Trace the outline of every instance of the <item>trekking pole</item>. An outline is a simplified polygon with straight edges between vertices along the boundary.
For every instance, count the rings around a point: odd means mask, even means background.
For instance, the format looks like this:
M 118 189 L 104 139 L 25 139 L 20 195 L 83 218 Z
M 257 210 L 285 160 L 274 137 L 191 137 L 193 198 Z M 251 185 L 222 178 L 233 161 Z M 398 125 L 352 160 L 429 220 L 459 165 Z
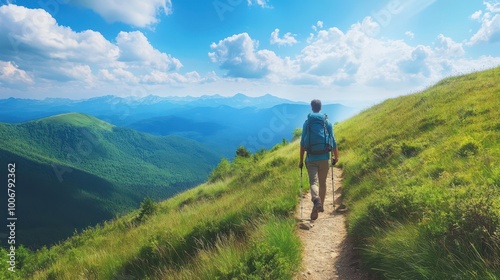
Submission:
M 302 177 L 303 179 L 302 172 L 302 166 L 300 169 L 300 178 L 301 182 L 300 189 L 300 218 L 302 221 L 303 217 L 303 212 L 302 195 L 303 181 Z
M 332 175 L 331 173 L 332 179 L 332 186 L 333 202 L 333 210 L 335 213 L 335 197 L 334 180 L 334 167 L 333 169 L 335 162 L 333 158 L 332 159 L 331 171 Z

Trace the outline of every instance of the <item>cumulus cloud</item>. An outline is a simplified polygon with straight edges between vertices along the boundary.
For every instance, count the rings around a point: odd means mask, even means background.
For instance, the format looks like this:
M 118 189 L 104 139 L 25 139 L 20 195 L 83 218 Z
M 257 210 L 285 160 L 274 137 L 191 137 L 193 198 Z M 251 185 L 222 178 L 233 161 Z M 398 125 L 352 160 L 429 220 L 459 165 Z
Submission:
M 317 21 L 316 25 L 313 25 L 311 28 L 315 31 L 319 30 L 317 29 L 322 29 L 324 25 L 323 21 Z
M 327 83 L 339 85 L 364 85 L 388 88 L 393 87 L 402 88 L 410 88 L 414 86 L 433 83 L 444 77 L 493 67 L 500 64 L 500 58 L 489 57 L 489 61 L 483 57 L 479 59 L 467 59 L 465 55 L 464 44 L 456 42 L 452 39 L 441 34 L 432 45 L 424 45 L 412 46 L 401 40 L 393 40 L 382 38 L 376 38 L 371 36 L 378 27 L 371 17 L 367 17 L 360 23 L 355 24 L 345 33 L 335 28 L 318 32 L 309 46 L 304 49 L 300 56 L 301 69 L 310 74 L 318 76 L 317 81 L 321 83 Z
M 461 43 L 454 42 L 453 38 L 446 37 L 442 34 L 440 34 L 437 39 L 436 47 L 436 51 L 439 55 L 452 58 L 455 57 L 461 57 L 465 55 L 465 51 L 463 48 L 463 44 Z
M 485 43 L 495 43 L 500 42 L 500 3 L 484 2 L 485 6 L 485 11 L 478 11 L 471 15 L 471 19 L 481 22 L 481 26 L 479 30 L 472 36 L 467 45 L 474 45 L 482 42 Z
M 421 74 L 425 77 L 429 77 L 431 71 L 430 71 L 428 63 L 426 60 L 430 57 L 431 51 L 428 47 L 420 45 L 415 48 L 411 53 L 411 57 L 405 60 L 399 61 L 398 65 L 402 72 L 408 74 Z
M 199 73 L 195 71 L 189 72 L 183 75 L 178 73 L 167 73 L 159 71 L 154 71 L 149 74 L 143 77 L 144 82 L 148 83 L 161 84 L 176 84 L 197 83 L 202 82 L 203 78 L 199 74 Z
M 119 61 L 123 61 L 130 65 L 136 64 L 140 67 L 152 67 L 150 68 L 166 71 L 181 69 L 182 65 L 179 60 L 159 51 L 152 46 L 142 32 L 138 31 L 130 32 L 125 32 L 121 31 L 116 38 L 117 46 L 119 47 L 120 51 Z
M 289 32 L 285 33 L 281 39 L 279 36 L 279 34 L 280 30 L 276 28 L 271 34 L 270 43 L 273 44 L 277 44 L 280 46 L 286 45 L 290 46 L 296 44 L 297 42 L 294 35 Z
M 415 35 L 413 32 L 409 31 L 408 31 L 404 33 L 406 34 L 405 35 L 409 37 L 411 39 L 412 39 L 416 36 Z
M 168 15 L 172 13 L 172 5 L 171 0 L 109 0 L 105 1 L 99 0 L 76 0 L 72 2 L 91 9 L 109 22 L 121 22 L 139 27 L 145 27 L 160 22 L 158 17 L 162 14 Z
M 257 5 L 264 8 L 269 8 L 270 6 L 268 4 L 269 0 L 247 0 L 247 2 L 249 6 L 253 5 Z
M 139 82 L 139 78 L 134 75 L 133 73 L 122 68 L 115 68 L 113 69 L 103 69 L 99 70 L 99 75 L 98 73 L 99 78 L 103 80 L 103 81 L 118 82 L 123 82 L 131 84 L 134 84 Z
M 23 70 L 19 69 L 15 64 L 10 61 L 0 61 L 0 86 L 16 87 L 21 86 L 32 84 L 33 82 L 32 78 Z
M 379 25 L 370 17 L 366 17 L 363 21 L 352 25 L 345 33 L 335 27 L 319 31 L 310 38 L 309 43 L 294 60 L 300 67 L 300 71 L 296 76 L 295 82 L 305 81 L 309 84 L 349 86 L 350 85 L 364 85 L 382 87 L 399 87 L 432 82 L 445 76 L 458 72 L 459 66 L 464 60 L 464 53 L 463 44 L 455 42 L 451 39 L 442 35 L 438 36 L 433 46 L 412 46 L 401 40 L 394 40 L 373 37 L 374 32 L 378 31 Z M 495 65 L 493 61 L 487 65 Z
M 435 43 L 431 46 L 420 45 L 412 46 L 401 40 L 393 40 L 373 37 L 372 34 L 378 30 L 379 26 L 371 17 L 367 17 L 361 22 L 354 24 L 345 32 L 335 27 L 318 31 L 310 36 L 308 43 L 299 54 L 292 58 L 288 57 L 282 58 L 268 50 L 259 50 L 257 41 L 251 39 L 247 33 L 234 35 L 211 45 L 213 52 L 208 53 L 211 60 L 219 64 L 220 68 L 227 71 L 227 76 L 241 78 L 264 78 L 269 80 L 293 84 L 303 84 L 321 86 L 330 86 L 334 85 L 344 87 L 354 85 L 396 88 L 434 82 L 443 77 L 453 74 L 460 73 L 463 69 L 462 65 L 474 66 L 473 61 L 469 61 L 464 58 L 465 53 L 462 43 L 458 43 L 443 35 L 438 36 Z M 489 65 L 495 65 L 496 59 L 485 65 L 483 60 L 483 67 Z M 279 29 L 272 33 L 278 35 Z
M 381 27 L 370 17 L 366 17 L 363 21 L 354 24 L 345 32 L 335 27 L 317 31 L 309 37 L 308 44 L 299 54 L 292 58 L 288 57 L 282 58 L 267 50 L 259 50 L 257 41 L 251 39 L 247 33 L 238 34 L 221 40 L 218 44 L 213 43 L 211 47 L 213 51 L 209 55 L 212 61 L 218 63 L 221 69 L 226 70 L 229 77 L 248 78 L 265 78 L 270 80 L 292 84 L 301 84 L 321 86 L 371 86 L 383 88 L 410 88 L 423 84 L 427 85 L 449 75 L 467 72 L 466 68 L 470 66 L 469 71 L 483 69 L 499 65 L 499 59 L 491 58 L 489 62 L 483 58 L 476 60 L 466 59 L 463 43 L 457 43 L 452 39 L 441 34 L 432 45 L 424 45 L 412 46 L 401 40 L 393 40 L 371 36 Z M 272 32 L 277 35 L 279 30 Z
M 79 83 L 80 88 L 95 87 L 108 83 L 134 84 L 143 83 L 167 83 L 175 79 L 162 79 L 160 73 L 171 75 L 182 67 L 182 63 L 178 59 L 160 51 L 152 46 L 144 34 L 140 31 L 126 32 L 119 32 L 114 42 L 108 41 L 101 33 L 90 30 L 76 32 L 67 27 L 58 25 L 55 19 L 43 9 L 30 9 L 12 4 L 0 6 L 0 46 L 2 50 L 0 57 L 2 71 L 0 83 L 4 86 L 11 85 L 15 81 L 26 84 L 51 85 L 69 83 Z M 201 80 L 192 72 L 185 74 L 176 73 L 177 80 L 183 80 L 187 82 L 196 82 Z
M 211 61 L 219 64 L 220 68 L 228 71 L 227 75 L 230 77 L 249 78 L 261 78 L 265 77 L 270 73 L 272 65 L 280 60 L 273 51 L 265 50 L 258 50 L 258 42 L 251 39 L 251 37 L 246 33 L 242 33 L 240 34 L 236 34 L 222 40 L 217 43 L 212 43 L 210 47 L 214 51 L 209 53 Z
M 94 31 L 88 30 L 81 32 L 74 32 L 69 28 L 58 25 L 53 17 L 45 11 L 41 9 L 29 9 L 24 7 L 13 5 L 0 6 L 0 39 L 0 45 L 7 46 L 6 52 L 26 52 L 54 59 L 59 59 L 75 61 L 84 60 L 91 60 L 95 62 L 109 61 L 117 58 L 119 51 L 117 47 L 107 40 L 99 33 Z
M 488 12 L 496 13 L 500 13 L 500 2 L 491 2 L 485 1 L 484 3 Z
M 476 20 L 480 20 L 482 13 L 482 12 L 483 11 L 479 10 L 477 11 L 471 15 L 471 19 Z

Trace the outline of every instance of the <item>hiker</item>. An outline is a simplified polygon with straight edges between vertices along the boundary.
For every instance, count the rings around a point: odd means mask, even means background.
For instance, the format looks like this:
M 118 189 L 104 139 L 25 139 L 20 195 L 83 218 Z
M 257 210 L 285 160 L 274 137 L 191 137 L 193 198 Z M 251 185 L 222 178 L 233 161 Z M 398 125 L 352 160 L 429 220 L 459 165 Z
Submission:
M 311 199 L 314 205 L 310 217 L 312 221 L 318 219 L 318 212 L 324 212 L 324 203 L 326 192 L 326 182 L 329 166 L 330 153 L 332 160 L 332 166 L 338 162 L 338 150 L 333 132 L 332 124 L 328 120 L 326 114 L 320 113 L 321 109 L 321 101 L 314 98 L 311 102 L 311 108 L 313 112 L 309 114 L 307 119 L 304 123 L 302 133 L 300 145 L 300 159 L 299 168 L 302 169 L 304 160 L 304 155 L 307 150 L 306 163 L 306 167 L 308 172 L 311 195 Z

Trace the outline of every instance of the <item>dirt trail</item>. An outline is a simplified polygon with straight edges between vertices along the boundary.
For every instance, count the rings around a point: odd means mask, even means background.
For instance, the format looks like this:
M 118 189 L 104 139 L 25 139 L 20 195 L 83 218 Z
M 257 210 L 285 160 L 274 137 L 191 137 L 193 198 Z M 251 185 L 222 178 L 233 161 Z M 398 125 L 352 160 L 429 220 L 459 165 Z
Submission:
M 345 212 L 334 212 L 332 201 L 333 202 L 331 172 L 331 168 L 327 180 L 327 190 L 324 208 L 324 212 L 319 214 L 319 218 L 315 221 L 310 223 L 313 227 L 308 230 L 298 228 L 298 233 L 304 245 L 304 252 L 302 268 L 301 272 L 297 275 L 296 279 L 318 280 L 329 279 L 364 280 L 372 279 L 360 271 L 360 260 L 350 241 L 346 238 Z M 337 209 L 341 203 L 340 197 L 342 190 L 342 170 L 334 166 L 335 204 Z M 310 216 L 313 204 L 310 199 L 310 193 L 303 192 L 303 213 L 302 217 L 305 224 L 309 223 Z M 307 172 L 304 168 L 303 179 L 303 184 L 305 188 L 308 184 Z M 296 213 L 297 220 L 300 220 L 300 205 L 299 203 Z

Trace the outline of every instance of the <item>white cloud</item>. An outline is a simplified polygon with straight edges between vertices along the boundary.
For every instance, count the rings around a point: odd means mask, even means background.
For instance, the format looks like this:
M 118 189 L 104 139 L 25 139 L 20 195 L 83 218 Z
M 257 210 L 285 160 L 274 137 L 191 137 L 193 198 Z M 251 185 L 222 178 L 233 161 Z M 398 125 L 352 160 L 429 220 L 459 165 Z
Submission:
M 265 50 L 257 50 L 258 46 L 258 42 L 251 39 L 247 33 L 240 33 L 224 39 L 220 41 L 216 44 L 212 42 L 211 49 L 215 51 L 209 53 L 210 60 L 219 64 L 220 68 L 228 71 L 227 75 L 230 77 L 251 78 L 264 78 L 270 73 L 272 65 L 280 60 L 273 51 Z
M 119 51 L 117 47 L 107 40 L 99 33 L 94 31 L 88 30 L 78 33 L 73 31 L 69 28 L 58 25 L 53 17 L 42 9 L 28 9 L 24 7 L 13 5 L 0 6 L 0 40 L 0 44 L 7 46 L 6 51 L 17 52 L 26 52 L 54 59 L 59 59 L 77 61 L 85 59 L 94 62 L 101 62 L 116 59 Z
M 359 87 L 366 86 L 381 88 L 413 88 L 418 85 L 427 85 L 449 75 L 468 72 L 466 68 L 470 67 L 469 72 L 495 66 L 500 63 L 500 59 L 489 58 L 492 60 L 486 63 L 487 59 L 472 60 L 464 59 L 465 51 L 462 43 L 458 43 L 443 35 L 439 35 L 432 46 L 421 45 L 417 46 L 412 46 L 400 40 L 371 37 L 378 30 L 379 26 L 371 17 L 367 17 L 362 22 L 354 24 L 345 33 L 335 27 L 320 31 L 310 36 L 307 46 L 293 59 L 288 62 L 286 67 L 291 70 L 280 80 L 287 80 L 293 83 L 323 86 Z
M 485 1 L 484 3 L 486 7 L 486 10 L 493 13 L 500 13 L 500 2 L 491 2 Z
M 490 19 L 483 17 L 482 23 L 481 27 L 476 34 L 474 34 L 470 40 L 469 44 L 473 45 L 482 42 L 495 43 L 500 41 L 500 14 L 496 14 Z
M 271 34 L 270 43 L 273 44 L 277 44 L 280 46 L 286 45 L 291 46 L 297 43 L 297 41 L 295 38 L 296 35 L 293 35 L 289 32 L 282 36 L 284 37 L 280 38 L 279 35 L 279 29 L 275 29 Z
M 482 15 L 482 11 L 480 10 L 477 11 L 471 15 L 471 19 L 476 20 L 480 20 L 480 19 Z
M 411 53 L 411 57 L 407 59 L 400 61 L 398 65 L 402 73 L 416 75 L 420 74 L 424 77 L 428 77 L 431 73 L 430 68 L 427 61 L 432 54 L 432 50 L 428 47 L 420 45 L 415 48 Z
M 481 26 L 479 30 L 472 36 L 467 45 L 474 45 L 482 42 L 489 43 L 495 43 L 500 42 L 500 2 L 491 3 L 493 2 L 484 2 L 486 7 L 484 12 L 480 11 L 475 12 L 471 17 L 472 19 L 477 20 L 481 22 Z
M 10 61 L 0 61 L 0 87 L 5 86 L 12 87 L 16 87 L 33 84 L 32 78 L 23 70 L 19 69 L 15 64 Z
M 91 66 L 79 64 L 75 64 L 68 67 L 63 66 L 59 68 L 59 72 L 63 74 L 70 79 L 78 81 L 79 80 L 84 82 L 86 87 L 90 87 L 95 86 L 95 80 L 90 67 Z
M 255 4 L 264 8 L 270 8 L 270 6 L 268 4 L 269 0 L 247 0 L 248 5 L 250 6 Z
M 105 81 L 116 82 L 123 82 L 131 84 L 135 84 L 139 82 L 139 78 L 134 75 L 133 73 L 122 68 L 116 68 L 112 69 L 103 69 L 99 70 L 99 78 Z
M 413 32 L 409 31 L 408 31 L 404 33 L 406 34 L 405 35 L 409 37 L 410 39 L 414 39 L 415 35 Z
M 121 31 L 118 35 L 116 39 L 120 52 L 119 61 L 127 62 L 128 65 L 138 64 L 137 67 L 149 67 L 151 68 L 166 71 L 181 69 L 182 65 L 179 60 L 159 51 L 152 46 L 141 31 L 125 32 Z
M 19 83 L 52 86 L 67 84 L 81 88 L 96 88 L 105 84 L 117 83 L 130 85 L 144 83 L 165 83 L 169 81 L 203 82 L 203 78 L 197 78 L 194 72 L 185 74 L 175 73 L 183 66 L 179 60 L 153 47 L 141 31 L 121 32 L 117 35 L 115 42 L 108 41 L 101 33 L 90 30 L 76 32 L 67 27 L 60 26 L 50 14 L 41 9 L 31 9 L 14 5 L 0 6 L 0 61 L 6 61 L 1 64 L 2 71 L 1 82 L 2 86 L 11 85 L 15 80 Z M 173 76 L 177 78 L 161 79 L 161 72 L 165 76 Z
M 168 15 L 172 13 L 172 5 L 171 0 L 108 0 L 104 1 L 100 0 L 76 0 L 73 2 L 91 9 L 109 22 L 121 22 L 139 27 L 145 27 L 159 22 L 158 16 L 162 14 Z
M 451 38 L 447 37 L 446 37 L 442 34 L 441 33 L 438 37 L 438 41 L 436 44 L 437 48 L 436 49 L 437 53 L 442 56 L 447 57 L 453 58 L 454 57 L 461 57 L 465 55 L 465 51 L 463 48 L 463 44 L 461 43 L 454 42 Z
M 177 73 L 167 73 L 159 71 L 154 71 L 149 74 L 144 76 L 143 79 L 145 83 L 162 84 L 178 84 L 195 83 L 199 83 L 203 81 L 203 78 L 195 71 L 189 72 L 184 75 Z
M 323 21 L 317 21 L 316 25 L 313 25 L 311 28 L 315 31 L 319 30 L 317 29 L 322 29 L 324 25 Z
M 373 37 L 379 26 L 371 17 L 367 17 L 361 22 L 354 24 L 345 33 L 336 27 L 318 31 L 309 37 L 308 44 L 299 54 L 292 58 L 288 57 L 283 58 L 268 50 L 259 50 L 257 41 L 251 39 L 247 33 L 234 35 L 211 45 L 213 52 L 208 53 L 212 61 L 218 64 L 220 68 L 227 71 L 227 76 L 233 78 L 251 78 L 271 81 L 278 83 L 324 87 L 337 86 L 343 88 L 352 87 L 373 87 L 381 89 L 399 89 L 404 88 L 410 90 L 420 85 L 428 85 L 450 75 L 467 72 L 464 68 L 471 67 L 470 71 L 488 68 L 498 65 L 500 59 L 491 59 L 487 64 L 485 59 L 476 60 L 464 59 L 465 51 L 462 43 L 458 43 L 443 35 L 439 35 L 433 45 L 424 45 L 412 46 L 401 40 L 392 40 L 384 38 Z M 272 33 L 278 35 L 279 29 Z

